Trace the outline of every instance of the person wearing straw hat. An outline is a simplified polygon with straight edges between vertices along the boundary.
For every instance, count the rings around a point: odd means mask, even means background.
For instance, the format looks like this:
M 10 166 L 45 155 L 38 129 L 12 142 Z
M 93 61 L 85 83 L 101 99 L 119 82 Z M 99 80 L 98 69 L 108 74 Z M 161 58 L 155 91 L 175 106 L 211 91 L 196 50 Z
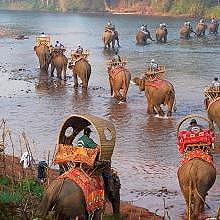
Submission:
M 91 139 L 93 138 L 90 138 L 90 135 L 92 131 L 89 127 L 87 127 L 85 128 L 83 133 L 84 133 L 82 137 L 79 138 L 77 142 L 77 146 L 82 147 L 84 147 L 92 149 L 96 148 L 97 144 Z
M 187 128 L 188 131 L 198 132 L 205 127 L 203 127 L 203 126 L 198 124 L 196 120 L 197 119 L 192 118 L 194 119 L 191 119 L 190 124 Z
M 216 88 L 219 88 L 220 86 L 220 82 L 216 76 L 212 82 L 212 86 Z

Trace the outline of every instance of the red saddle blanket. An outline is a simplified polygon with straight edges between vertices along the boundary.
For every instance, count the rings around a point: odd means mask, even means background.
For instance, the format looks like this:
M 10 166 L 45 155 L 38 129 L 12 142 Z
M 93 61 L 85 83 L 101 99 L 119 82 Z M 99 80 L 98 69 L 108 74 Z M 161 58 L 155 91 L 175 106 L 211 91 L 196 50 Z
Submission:
M 199 129 L 201 130 L 197 132 L 184 130 L 185 131 L 181 131 L 178 133 L 177 140 L 178 149 L 180 153 L 184 153 L 185 149 L 186 149 L 187 145 L 192 144 L 197 144 L 202 143 L 205 145 L 210 146 L 215 140 L 215 136 L 211 129 Z
M 160 88 L 162 85 L 166 84 L 166 81 L 159 78 L 156 78 L 152 80 L 145 80 L 145 86 L 149 86 L 157 88 Z
M 201 150 L 192 150 L 194 151 L 190 151 L 181 159 L 179 167 L 183 166 L 185 164 L 191 160 L 195 158 L 198 158 L 207 162 L 213 166 L 214 168 L 214 164 L 212 156 L 208 154 Z
M 115 79 L 116 76 L 123 71 L 127 71 L 124 67 L 120 66 L 119 66 L 117 67 L 116 67 L 109 72 L 109 77 L 113 79 Z
M 88 213 L 90 214 L 94 212 L 95 210 L 99 208 L 103 208 L 105 203 L 104 192 L 104 182 L 101 176 L 95 176 L 89 177 L 78 168 L 73 168 L 71 169 L 60 176 L 59 175 L 58 179 L 66 178 L 70 179 L 76 183 L 82 190 L 84 194 Z

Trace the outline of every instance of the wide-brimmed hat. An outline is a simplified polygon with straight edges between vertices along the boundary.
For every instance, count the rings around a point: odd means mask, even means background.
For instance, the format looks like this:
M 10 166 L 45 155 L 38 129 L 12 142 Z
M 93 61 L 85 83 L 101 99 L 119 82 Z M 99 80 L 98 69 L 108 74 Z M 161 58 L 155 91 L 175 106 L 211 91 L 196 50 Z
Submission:
M 192 119 L 190 122 L 190 126 L 191 125 L 195 123 L 197 124 L 197 123 L 196 119 Z

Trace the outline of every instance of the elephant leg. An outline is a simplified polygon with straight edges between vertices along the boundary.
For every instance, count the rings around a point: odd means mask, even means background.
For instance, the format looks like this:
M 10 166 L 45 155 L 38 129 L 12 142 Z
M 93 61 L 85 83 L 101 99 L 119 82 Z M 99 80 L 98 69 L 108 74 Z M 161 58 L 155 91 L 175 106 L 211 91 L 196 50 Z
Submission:
M 168 42 L 167 41 L 167 36 L 165 34 L 164 39 L 164 43 Z
M 67 70 L 67 65 L 63 67 L 63 75 L 65 81 L 67 78 L 66 72 Z
M 122 96 L 118 90 L 114 91 L 114 97 L 119 101 L 120 101 L 124 98 Z
M 58 67 L 57 70 L 57 78 L 61 80 L 62 78 L 62 67 Z
M 55 77 L 54 76 L 55 65 L 53 64 L 51 64 L 51 77 Z
M 74 87 L 78 88 L 76 87 L 78 87 L 78 83 L 77 74 L 76 75 L 73 71 L 74 84 Z
M 103 210 L 101 209 L 99 209 L 94 212 L 94 216 L 93 216 L 92 220 L 102 220 L 103 219 L 102 215 L 103 217 Z
M 85 81 L 85 79 L 82 83 L 82 88 L 83 90 L 87 90 L 88 86 L 88 82 Z
M 156 105 L 155 107 L 159 115 L 160 116 L 164 116 L 165 115 L 161 107 L 159 106 L 161 105 Z
M 115 39 L 113 39 L 111 43 L 112 43 L 112 49 L 116 48 L 115 47 Z
M 167 105 L 168 107 L 168 111 L 167 116 L 170 117 L 172 116 L 172 112 L 174 105 L 174 99 L 171 100 L 170 99 Z
M 153 105 L 152 104 L 148 104 L 147 111 L 148 114 L 156 114 L 156 112 Z
M 111 96 L 113 96 L 113 84 L 111 78 L 109 78 L 109 82 L 110 86 Z

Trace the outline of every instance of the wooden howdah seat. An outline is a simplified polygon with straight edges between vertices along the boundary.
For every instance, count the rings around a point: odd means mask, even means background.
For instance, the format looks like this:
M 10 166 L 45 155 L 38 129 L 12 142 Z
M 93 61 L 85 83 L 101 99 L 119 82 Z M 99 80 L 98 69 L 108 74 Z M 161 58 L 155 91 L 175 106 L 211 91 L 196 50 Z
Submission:
M 157 69 L 156 70 L 150 67 L 146 70 L 143 74 L 145 78 L 145 79 L 150 80 L 151 80 L 157 77 L 158 78 L 163 78 L 163 77 L 166 72 L 166 70 L 165 65 L 159 65 Z
M 70 115 L 64 122 L 61 126 L 59 132 L 57 144 L 53 158 L 53 163 L 58 165 L 65 171 L 72 167 L 74 167 L 79 164 L 81 168 L 85 166 L 87 170 L 91 170 L 96 168 L 95 166 L 98 161 L 100 165 L 106 163 L 111 164 L 111 158 L 114 150 L 116 134 L 114 125 L 111 122 L 99 117 L 91 115 Z M 75 146 L 74 141 L 77 135 L 88 126 L 93 126 L 94 130 L 95 130 L 99 140 L 95 149 L 91 149 L 84 147 Z
M 51 41 L 50 36 L 44 36 L 46 37 L 41 36 L 37 36 L 36 39 L 36 46 L 44 45 L 50 47 L 51 43 Z
M 216 98 L 220 97 L 220 86 L 208 86 L 206 87 L 205 87 L 204 91 L 204 95 L 212 101 L 214 101 Z

